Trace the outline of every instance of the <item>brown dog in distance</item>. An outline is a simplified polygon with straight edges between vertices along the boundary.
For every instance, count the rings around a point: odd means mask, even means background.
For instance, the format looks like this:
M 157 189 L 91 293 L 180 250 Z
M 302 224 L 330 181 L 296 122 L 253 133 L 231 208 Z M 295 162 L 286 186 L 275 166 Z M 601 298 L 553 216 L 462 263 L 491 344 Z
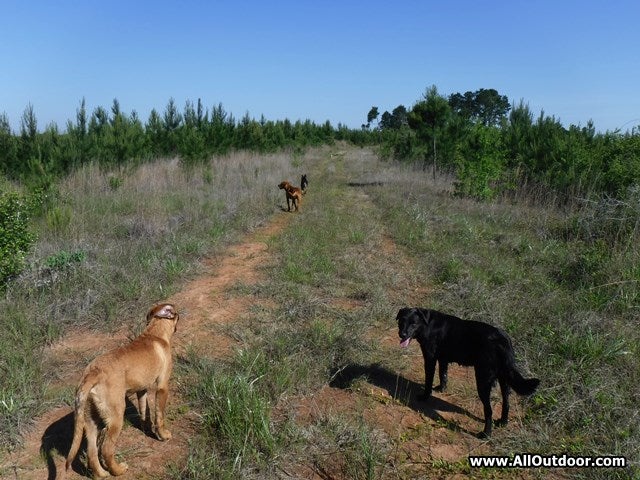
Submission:
M 124 463 L 117 463 L 115 456 L 115 445 L 123 425 L 126 394 L 135 392 L 137 396 L 140 416 L 143 426 L 147 423 L 147 418 L 154 432 L 161 441 L 171 439 L 171 433 L 165 428 L 164 417 L 172 365 L 171 340 L 176 328 L 179 316 L 173 304 L 159 304 L 150 309 L 147 315 L 147 326 L 141 335 L 128 344 L 98 357 L 87 366 L 76 392 L 75 403 L 75 423 L 73 439 L 66 461 L 66 471 L 68 471 L 79 449 L 84 431 L 87 439 L 87 450 L 88 466 L 96 477 L 108 477 L 99 460 L 98 449 L 98 436 L 100 426 L 104 425 L 105 432 L 101 448 L 101 452 L 106 469 L 113 475 L 122 475 L 129 467 Z M 156 391 L 155 402 L 155 428 L 152 419 L 147 417 L 147 389 Z
M 301 189 L 293 186 L 287 181 L 283 181 L 278 185 L 279 189 L 284 189 L 286 194 L 287 206 L 287 211 L 291 211 L 290 201 L 293 206 L 295 211 L 299 211 L 299 207 L 302 199 L 302 193 Z

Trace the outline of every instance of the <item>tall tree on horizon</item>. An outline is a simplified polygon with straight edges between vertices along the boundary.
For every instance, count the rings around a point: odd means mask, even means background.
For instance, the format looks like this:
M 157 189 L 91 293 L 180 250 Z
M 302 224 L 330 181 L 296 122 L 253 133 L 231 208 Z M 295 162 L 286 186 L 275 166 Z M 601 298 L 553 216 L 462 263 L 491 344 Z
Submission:
M 504 119 L 511 108 L 511 106 L 507 97 L 498 93 L 495 89 L 486 89 L 482 88 L 474 92 L 468 91 L 463 94 L 457 93 L 450 95 L 448 101 L 453 112 L 461 116 L 474 122 L 478 122 L 486 126 L 496 126 Z
M 367 123 L 365 127 L 370 128 L 371 123 L 378 118 L 379 114 L 379 111 L 377 106 L 373 106 L 370 110 L 367 115 Z
M 397 130 L 407 125 L 407 117 L 408 113 L 404 105 L 399 105 L 390 113 L 386 110 L 382 115 L 379 123 L 379 127 L 383 130 L 388 129 L 393 129 Z
M 415 104 L 408 115 L 408 123 L 411 129 L 415 131 L 418 138 L 427 144 L 431 143 L 432 147 L 433 177 L 435 179 L 437 167 L 437 139 L 446 126 L 451 113 L 451 109 L 447 100 L 439 94 L 435 85 L 433 85 L 426 90 L 422 101 Z M 424 158 L 426 163 L 427 157 Z
M 175 154 L 177 151 L 178 142 L 177 135 L 177 131 L 183 120 L 182 116 L 179 112 L 174 100 L 172 96 L 169 100 L 163 116 L 163 124 L 166 135 L 165 139 L 167 143 L 164 148 L 165 152 L 171 154 Z
M 2 113 L 0 116 L 0 172 L 3 172 L 11 177 L 17 176 L 18 152 L 18 143 L 12 133 L 9 119 L 6 113 Z

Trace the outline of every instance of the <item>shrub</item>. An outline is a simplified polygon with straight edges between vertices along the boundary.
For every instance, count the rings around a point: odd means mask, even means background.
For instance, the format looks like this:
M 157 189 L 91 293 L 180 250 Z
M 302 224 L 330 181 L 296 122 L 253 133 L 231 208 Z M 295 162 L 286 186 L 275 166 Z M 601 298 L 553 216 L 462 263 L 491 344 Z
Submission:
M 65 251 L 61 251 L 54 255 L 50 256 L 46 259 L 45 263 L 47 267 L 53 270 L 63 270 L 70 267 L 74 264 L 83 262 L 86 258 L 86 253 L 83 251 L 77 251 L 72 253 Z
M 29 220 L 32 207 L 24 197 L 12 192 L 0 194 L 0 286 L 4 286 L 9 279 L 20 273 L 24 266 L 25 257 L 35 240 L 35 235 L 29 231 Z
M 72 212 L 70 208 L 66 206 L 54 206 L 49 210 L 47 211 L 45 217 L 47 225 L 52 231 L 58 234 L 65 232 L 71 223 L 72 217 Z
M 501 178 L 505 173 L 505 153 L 498 129 L 476 126 L 469 135 L 468 144 L 465 152 L 457 157 L 456 166 L 456 172 L 458 180 L 455 184 L 456 194 L 486 200 L 494 198 L 498 192 Z

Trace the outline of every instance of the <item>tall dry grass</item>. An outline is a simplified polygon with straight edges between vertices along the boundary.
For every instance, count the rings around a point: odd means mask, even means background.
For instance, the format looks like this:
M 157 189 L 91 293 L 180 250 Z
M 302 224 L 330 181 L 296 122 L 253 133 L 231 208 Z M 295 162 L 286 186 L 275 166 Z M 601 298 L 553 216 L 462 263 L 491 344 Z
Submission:
M 96 165 L 86 165 L 59 184 L 56 196 L 50 198 L 36 227 L 39 239 L 29 259 L 29 267 L 20 277 L 11 283 L 0 299 L 0 331 L 0 445 L 14 445 L 27 420 L 52 404 L 60 401 L 59 394 L 48 390 L 49 366 L 42 364 L 42 349 L 64 332 L 79 327 L 104 330 L 121 328 L 120 318 L 142 321 L 143 313 L 150 304 L 168 297 L 190 276 L 197 273 L 200 260 L 263 222 L 279 210 L 283 199 L 276 185 L 284 178 L 299 179 L 304 157 L 294 159 L 289 153 L 261 155 L 240 152 L 212 159 L 204 165 L 185 169 L 177 159 L 167 159 L 113 171 L 104 171 Z
M 186 465 L 175 465 L 170 473 L 175 478 L 275 478 L 299 462 L 355 478 L 404 478 L 402 467 L 388 460 L 393 442 L 372 422 L 364 422 L 358 412 L 321 415 L 309 424 L 296 425 L 296 400 L 334 381 L 337 370 L 350 365 L 379 365 L 379 370 L 398 371 L 399 356 L 389 354 L 369 332 L 392 331 L 396 308 L 410 302 L 498 325 L 510 332 L 521 368 L 543 379 L 538 393 L 524 402 L 523 428 L 505 428 L 490 446 L 497 453 L 530 452 L 584 455 L 624 455 L 637 468 L 640 457 L 640 424 L 637 407 L 640 367 L 638 345 L 640 257 L 632 208 L 625 208 L 624 227 L 606 204 L 559 210 L 552 204 L 502 202 L 481 203 L 452 196 L 452 178 L 432 178 L 430 173 L 411 166 L 379 161 L 369 149 L 342 149 L 340 156 L 330 149 L 315 150 L 303 158 L 280 156 L 219 158 L 202 168 L 186 171 L 171 160 L 133 170 L 109 173 L 88 169 L 61 186 L 60 200 L 42 221 L 43 236 L 32 259 L 32 268 L 6 293 L 4 326 L 12 333 L 0 344 L 1 365 L 10 365 L 12 374 L 0 394 L 3 438 L 13 438 L 37 400 L 52 400 L 45 386 L 34 391 L 33 384 L 46 376 L 46 366 L 39 364 L 39 347 L 80 322 L 92 328 L 110 328 L 117 309 L 141 311 L 151 302 L 177 288 L 182 280 L 198 271 L 198 259 L 277 212 L 284 199 L 274 185 L 286 177 L 298 181 L 297 171 L 306 170 L 312 180 L 301 214 L 293 217 L 289 228 L 269 241 L 274 258 L 264 282 L 249 289 L 267 304 L 248 315 L 246 324 L 236 326 L 244 347 L 226 363 L 192 358 L 178 364 L 176 375 L 193 383 L 182 385 L 205 420 Z M 562 474 L 579 478 L 629 478 L 636 470 L 572 470 Z M 430 466 L 434 474 L 468 475 L 468 464 L 444 461 Z M 477 476 L 509 476 L 509 472 L 477 472 Z

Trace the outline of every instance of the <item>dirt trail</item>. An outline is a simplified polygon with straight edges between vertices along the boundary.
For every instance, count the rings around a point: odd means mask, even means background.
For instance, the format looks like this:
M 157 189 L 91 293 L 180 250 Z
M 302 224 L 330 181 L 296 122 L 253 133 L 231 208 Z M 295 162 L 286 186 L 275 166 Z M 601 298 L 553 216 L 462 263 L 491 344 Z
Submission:
M 493 451 L 490 441 L 479 439 L 476 434 L 483 428 L 483 407 L 477 396 L 473 369 L 451 364 L 449 368 L 449 382 L 447 392 L 437 393 L 427 404 L 416 397 L 423 391 L 424 375 L 423 357 L 416 341 L 406 349 L 400 348 L 396 323 L 391 320 L 386 326 L 379 327 L 373 326 L 365 335 L 377 344 L 386 358 L 404 356 L 405 366 L 397 372 L 378 364 L 350 365 L 327 385 L 311 395 L 288 399 L 282 409 L 296 412 L 292 415 L 300 425 L 310 425 L 335 415 L 366 419 L 367 423 L 382 431 L 393 448 L 387 455 L 387 464 L 376 473 L 382 478 L 412 479 L 417 478 L 460 479 L 469 477 L 456 472 L 459 466 L 449 470 L 447 466 L 466 462 L 469 455 L 489 455 Z M 287 478 L 321 480 L 346 478 L 342 463 L 334 455 L 324 458 L 291 467 Z M 390 236 L 383 234 L 381 248 L 375 255 L 383 255 L 393 259 L 393 263 L 402 271 L 411 271 L 414 267 L 411 260 L 399 249 Z M 430 287 L 417 278 L 408 284 L 398 285 L 399 296 L 411 304 L 422 305 L 429 297 Z M 509 430 L 522 428 L 523 411 L 516 395 L 512 393 Z M 350 192 L 351 199 L 348 203 L 357 204 L 359 208 L 376 208 L 368 195 L 360 189 Z M 499 416 L 502 407 L 498 389 L 494 389 L 491 400 L 495 417 Z M 509 471 L 508 478 L 532 478 L 527 471 Z M 359 308 L 357 303 L 343 305 L 345 309 Z M 501 429 L 494 429 L 494 438 L 500 438 Z
M 383 432 L 394 447 L 387 457 L 384 473 L 394 478 L 421 478 L 432 473 L 434 465 L 466 461 L 467 455 L 490 453 L 490 444 L 473 436 L 482 426 L 482 407 L 476 396 L 472 371 L 451 365 L 449 391 L 445 394 L 437 394 L 437 400 L 427 405 L 414 399 L 408 390 L 415 392 L 423 381 L 422 358 L 415 343 L 408 351 L 400 351 L 395 326 L 373 328 L 368 337 L 380 340 L 380 348 L 388 355 L 406 355 L 406 367 L 397 373 L 372 365 L 342 373 L 353 380 L 365 375 L 368 380 L 347 386 L 334 382 L 309 395 L 289 398 L 276 408 L 292 411 L 299 425 L 311 424 L 331 414 L 358 415 Z M 282 212 L 273 217 L 269 223 L 246 237 L 245 241 L 229 247 L 223 254 L 207 260 L 202 276 L 185 285 L 184 289 L 167 300 L 176 303 L 182 314 L 174 342 L 176 354 L 181 355 L 188 351 L 216 358 L 224 358 L 231 354 L 235 342 L 225 327 L 247 313 L 253 299 L 232 288 L 239 282 L 245 285 L 260 281 L 260 267 L 270 260 L 267 240 L 284 229 L 293 216 Z M 174 436 L 169 442 L 160 442 L 147 436 L 135 426 L 135 407 L 128 409 L 131 422 L 124 427 L 116 449 L 130 468 L 125 478 L 161 478 L 169 462 L 178 464 L 187 456 L 190 437 L 195 433 L 197 420 L 185 401 L 176 393 L 174 381 L 168 408 L 168 425 Z M 61 406 L 46 413 L 37 420 L 24 439 L 24 446 L 12 453 L 0 467 L 1 478 L 33 479 L 54 478 L 68 449 L 72 434 L 73 419 L 71 407 Z M 77 383 L 84 365 L 99 352 L 113 348 L 127 340 L 127 331 L 110 336 L 82 330 L 51 346 L 46 360 L 59 367 L 51 370 L 66 372 L 50 381 L 52 388 L 66 388 Z M 289 464 L 283 478 L 334 479 L 345 478 L 338 462 L 329 457 L 326 463 L 303 460 L 299 465 Z M 402 255 L 390 238 L 384 237 L 382 254 L 392 256 L 396 262 L 409 267 L 411 261 Z M 407 299 L 419 301 L 428 297 L 428 288 L 416 282 Z M 522 415 L 518 402 L 514 397 L 510 429 L 518 429 Z M 86 478 L 79 461 L 67 478 Z M 463 478 L 460 474 L 447 474 L 445 469 L 436 473 L 437 478 Z M 359 192 L 353 200 L 359 203 L 372 203 L 366 195 Z M 511 474 L 509 478 L 530 477 L 524 473 Z M 343 309 L 359 308 L 359 304 L 344 304 Z M 499 412 L 500 406 L 496 400 L 493 411 Z
M 183 290 L 166 300 L 176 304 L 181 312 L 181 319 L 174 340 L 174 351 L 179 355 L 189 349 L 199 354 L 221 359 L 230 354 L 235 341 L 224 333 L 224 326 L 245 312 L 249 306 L 249 298 L 227 291 L 237 283 L 252 284 L 260 279 L 259 267 L 269 258 L 267 239 L 282 230 L 291 218 L 288 214 L 275 215 L 269 223 L 248 236 L 244 242 L 231 246 L 221 255 L 206 260 L 204 274 L 184 286 Z M 125 424 L 116 449 L 129 466 L 126 478 L 161 478 L 167 464 L 172 461 L 178 462 L 188 454 L 188 440 L 195 432 L 195 419 L 183 400 L 175 390 L 175 382 L 171 382 L 174 390 L 170 394 L 167 414 L 169 428 L 174 436 L 169 442 L 160 442 L 148 436 L 134 426 Z M 63 455 L 69 450 L 73 426 L 72 407 L 61 405 L 38 418 L 25 437 L 23 447 L 11 453 L 0 467 L 0 477 L 22 479 L 53 479 L 64 463 Z M 51 347 L 46 354 L 47 362 L 57 366 L 56 371 L 64 372 L 50 382 L 53 389 L 77 384 L 83 368 L 96 354 L 113 348 L 127 341 L 127 332 L 123 331 L 113 335 L 80 330 L 70 335 Z M 77 460 L 67 478 L 85 478 L 81 463 Z M 135 426 L 135 406 L 126 409 L 131 422 Z

